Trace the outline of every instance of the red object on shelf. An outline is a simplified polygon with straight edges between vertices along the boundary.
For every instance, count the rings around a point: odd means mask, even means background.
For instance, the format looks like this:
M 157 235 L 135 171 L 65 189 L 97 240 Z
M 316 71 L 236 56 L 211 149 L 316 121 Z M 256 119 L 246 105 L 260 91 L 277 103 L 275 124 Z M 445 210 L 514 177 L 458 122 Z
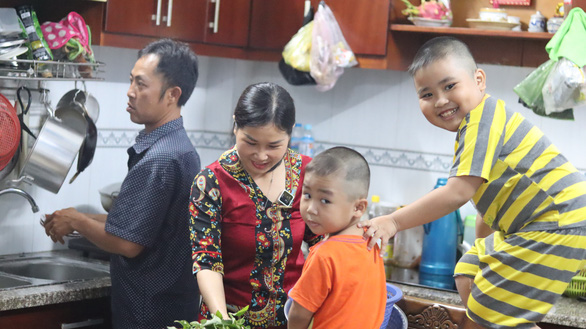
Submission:
M 0 93 L 0 170 L 4 168 L 10 161 L 16 152 L 20 143 L 21 131 L 20 123 L 15 109 L 6 98 Z
M 498 8 L 498 5 L 507 5 L 512 6 L 510 5 L 525 6 L 530 6 L 531 2 L 531 0 L 490 0 L 490 3 L 494 5 L 493 6 L 494 8 Z M 496 2 L 496 7 L 495 5 Z

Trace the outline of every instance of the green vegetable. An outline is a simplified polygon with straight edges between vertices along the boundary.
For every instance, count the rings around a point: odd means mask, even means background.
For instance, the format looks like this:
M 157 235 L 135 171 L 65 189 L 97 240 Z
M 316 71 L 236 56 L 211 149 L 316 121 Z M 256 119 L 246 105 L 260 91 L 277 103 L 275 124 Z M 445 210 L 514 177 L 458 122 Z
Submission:
M 207 320 L 205 319 L 200 322 L 195 321 L 190 323 L 190 322 L 183 320 L 176 320 L 175 322 L 179 323 L 182 327 L 182 329 L 199 329 L 203 328 L 212 329 L 250 329 L 250 327 L 244 325 L 245 319 L 242 317 L 248 309 L 248 305 L 240 310 L 236 313 L 228 313 L 230 319 L 224 320 L 222 315 L 220 311 L 216 312 L 216 314 L 212 315 L 212 319 Z M 167 327 L 167 329 L 178 329 L 175 327 Z

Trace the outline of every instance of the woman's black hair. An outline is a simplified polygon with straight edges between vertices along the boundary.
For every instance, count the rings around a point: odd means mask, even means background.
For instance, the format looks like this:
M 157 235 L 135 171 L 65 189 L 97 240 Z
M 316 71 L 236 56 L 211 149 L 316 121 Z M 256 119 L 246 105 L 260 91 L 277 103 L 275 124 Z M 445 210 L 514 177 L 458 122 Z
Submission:
M 288 92 L 282 87 L 274 83 L 268 82 L 263 82 L 250 85 L 243 91 L 237 103 L 234 113 L 235 127 L 239 128 L 250 127 L 257 127 L 272 123 L 278 128 L 286 132 L 290 136 L 295 122 L 295 108 L 293 100 Z

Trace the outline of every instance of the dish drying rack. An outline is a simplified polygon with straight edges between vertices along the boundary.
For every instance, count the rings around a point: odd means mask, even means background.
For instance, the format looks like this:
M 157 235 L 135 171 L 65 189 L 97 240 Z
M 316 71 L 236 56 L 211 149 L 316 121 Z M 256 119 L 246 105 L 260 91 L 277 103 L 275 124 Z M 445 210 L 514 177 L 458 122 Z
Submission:
M 101 70 L 105 64 L 101 62 L 85 62 L 81 63 L 75 62 L 49 61 L 45 61 L 18 59 L 11 59 L 7 60 L 0 60 L 0 79 L 9 80 L 33 80 L 42 81 L 46 80 L 69 81 L 88 80 L 86 81 L 105 80 L 99 75 L 105 71 Z

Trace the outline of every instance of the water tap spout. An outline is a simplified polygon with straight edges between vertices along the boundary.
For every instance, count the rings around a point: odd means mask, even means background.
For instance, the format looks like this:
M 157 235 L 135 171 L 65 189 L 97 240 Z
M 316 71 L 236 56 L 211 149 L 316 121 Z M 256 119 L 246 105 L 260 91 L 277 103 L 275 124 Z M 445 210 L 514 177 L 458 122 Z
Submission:
M 32 198 L 30 194 L 23 190 L 18 188 L 17 188 L 12 187 L 1 190 L 0 191 L 0 196 L 4 194 L 10 193 L 14 193 L 19 195 L 25 198 L 30 203 L 33 213 L 35 213 L 39 211 L 39 209 L 33 198 Z

